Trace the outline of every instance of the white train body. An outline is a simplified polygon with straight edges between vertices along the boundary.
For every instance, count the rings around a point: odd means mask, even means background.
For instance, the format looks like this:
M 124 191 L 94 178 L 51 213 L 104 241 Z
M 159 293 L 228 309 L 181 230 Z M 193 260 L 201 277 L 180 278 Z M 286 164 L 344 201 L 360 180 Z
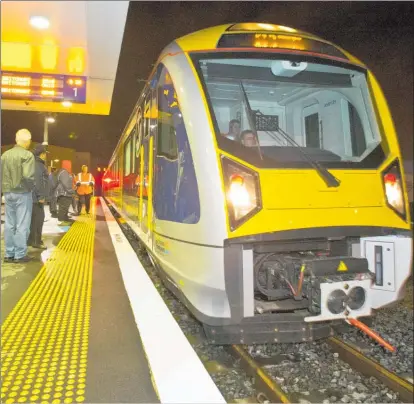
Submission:
M 306 92 L 305 85 L 289 89 L 297 73 L 286 70 L 286 62 L 276 63 L 281 57 L 289 61 L 304 60 L 290 64 L 294 70 L 309 71 L 309 77 L 333 76 L 336 71 L 344 73 L 346 67 L 368 71 L 344 51 L 342 59 L 322 52 L 279 49 L 235 49 L 236 45 L 219 48 L 220 41 L 233 27 L 228 25 L 195 33 L 174 42 L 164 50 L 134 110 L 110 162 L 104 181 L 105 197 L 139 237 L 167 285 L 204 325 L 207 336 L 215 343 L 290 342 L 317 339 L 331 334 L 333 325 L 342 324 L 344 319 L 370 316 L 373 311 L 402 299 L 405 284 L 411 273 L 412 242 L 402 166 L 395 133 L 385 133 L 381 128 L 392 125 L 382 94 L 372 74 L 367 72 L 370 88 L 362 96 L 369 105 L 366 119 L 379 141 L 369 150 L 347 161 L 332 145 L 326 148 L 337 161 L 324 164 L 341 184 L 326 187 L 327 174 L 321 173 L 302 156 L 296 166 L 289 161 L 285 167 L 269 154 L 268 147 L 286 155 L 297 147 L 308 153 L 300 138 L 302 117 L 298 105 L 312 98 L 325 101 L 324 94 L 334 94 L 334 77 L 330 88 Z M 230 68 L 247 62 L 246 71 L 266 67 L 266 56 L 272 60 L 268 75 L 280 76 L 292 98 L 292 103 L 271 101 L 271 91 L 261 101 L 253 97 L 269 84 L 264 79 L 256 85 L 249 75 L 236 92 L 237 76 Z M 274 130 L 252 128 L 250 112 L 259 107 L 266 117 L 277 116 L 277 128 L 295 134 L 296 146 L 279 151 L 268 133 Z M 238 146 L 234 150 L 232 141 L 221 135 L 231 118 L 237 118 L 243 129 L 254 129 L 262 146 L 257 155 Z M 245 216 L 238 217 L 236 204 L 229 195 L 230 189 L 252 185 L 248 196 L 255 204 Z M 344 105 L 339 95 L 334 101 L 331 115 L 318 114 L 325 127 L 334 130 L 335 104 Z M 391 186 L 400 186 L 400 204 L 394 206 L 387 193 L 387 180 L 395 180 Z M 207 77 L 220 69 L 226 64 L 226 77 L 209 82 Z M 275 35 L 289 35 L 288 28 L 274 26 Z M 314 37 L 295 31 L 295 35 L 310 41 Z M 247 89 L 244 97 L 251 97 L 250 111 L 243 96 L 244 85 Z M 232 31 L 241 34 L 252 30 L 239 28 Z M 276 193 L 284 186 L 290 189 L 284 193 Z M 388 147 L 386 152 L 380 150 L 386 140 Z M 302 91 L 302 98 L 293 100 Z

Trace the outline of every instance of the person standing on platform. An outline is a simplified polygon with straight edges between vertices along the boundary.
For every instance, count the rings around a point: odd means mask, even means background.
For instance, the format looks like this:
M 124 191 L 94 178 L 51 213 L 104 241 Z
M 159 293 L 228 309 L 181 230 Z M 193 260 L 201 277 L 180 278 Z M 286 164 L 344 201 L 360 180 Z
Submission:
M 55 192 L 57 185 L 57 177 L 58 173 L 56 167 L 52 167 L 51 169 L 51 173 L 49 175 L 49 206 L 52 219 L 53 218 L 57 218 L 58 216 L 58 210 L 57 201 L 56 197 Z
M 97 171 L 95 178 L 95 196 L 102 196 L 102 187 L 103 171 L 102 173 L 100 166 L 99 168 L 98 166 Z
M 69 208 L 72 202 L 72 198 L 74 193 L 72 176 L 70 172 L 71 168 L 70 162 L 63 160 L 62 163 L 62 167 L 59 171 L 57 177 L 57 186 L 55 191 L 55 195 L 57 199 L 58 205 L 58 225 L 70 225 L 75 221 L 69 218 L 68 215 Z
M 35 175 L 35 159 L 33 154 L 28 150 L 31 143 L 31 133 L 26 129 L 21 129 L 16 134 L 16 145 L 1 156 L 2 182 L 2 190 L 5 200 L 5 225 L 4 229 L 5 255 L 4 261 L 17 263 L 30 261 L 33 258 L 27 255 L 27 242 L 30 230 L 32 207 L 32 191 L 34 187 Z
M 42 232 L 44 220 L 45 218 L 44 205 L 49 195 L 48 172 L 46 166 L 46 153 L 48 153 L 44 145 L 37 145 L 33 152 L 35 159 L 35 187 L 33 191 L 33 207 L 32 211 L 30 232 L 28 242 L 29 245 L 37 249 L 46 249 L 47 247 L 43 244 L 42 237 Z
M 95 180 L 91 173 L 88 172 L 88 167 L 84 164 L 81 169 L 83 171 L 77 175 L 75 179 L 76 187 L 76 191 L 79 198 L 78 208 L 77 215 L 80 215 L 82 210 L 82 205 L 85 205 L 85 209 L 87 214 L 89 214 L 90 208 L 90 201 L 93 194 L 93 188 L 95 184 Z

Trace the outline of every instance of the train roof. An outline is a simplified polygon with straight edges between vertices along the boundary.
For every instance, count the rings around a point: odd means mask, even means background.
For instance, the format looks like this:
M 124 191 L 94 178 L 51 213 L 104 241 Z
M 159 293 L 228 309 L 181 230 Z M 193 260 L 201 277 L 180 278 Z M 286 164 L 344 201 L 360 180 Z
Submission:
M 313 34 L 290 27 L 275 24 L 252 22 L 246 22 L 244 23 L 237 23 L 215 26 L 191 33 L 177 39 L 164 49 L 161 55 L 161 58 L 173 48 L 175 44 L 179 46 L 183 52 L 187 52 L 218 49 L 228 47 L 222 43 L 223 37 L 230 37 L 234 38 L 237 36 L 260 35 L 287 40 L 300 37 L 300 38 L 319 42 L 328 46 L 338 53 L 339 57 L 361 66 L 365 66 L 362 62 L 346 51 L 335 44 Z M 234 45 L 232 51 L 240 46 Z M 228 42 L 233 43 L 238 42 L 233 40 Z M 257 47 L 255 43 L 252 47 Z M 318 53 L 326 53 L 324 52 L 315 52 Z M 239 48 L 242 52 L 242 47 Z M 301 50 L 307 50 L 306 48 Z

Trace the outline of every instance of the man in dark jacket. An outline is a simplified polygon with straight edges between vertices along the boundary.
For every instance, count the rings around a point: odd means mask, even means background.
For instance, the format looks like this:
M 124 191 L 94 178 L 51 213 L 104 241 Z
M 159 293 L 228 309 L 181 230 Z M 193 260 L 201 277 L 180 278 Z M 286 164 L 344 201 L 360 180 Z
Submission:
M 42 230 L 45 217 L 44 206 L 46 199 L 49 195 L 48 176 L 48 172 L 45 163 L 47 151 L 45 145 L 37 145 L 33 152 L 35 159 L 35 188 L 33 191 L 33 205 L 31 221 L 30 233 L 28 241 L 28 245 L 38 249 L 46 249 L 47 247 L 43 244 L 42 237 Z
M 73 178 L 71 174 L 70 162 L 63 160 L 62 163 L 62 167 L 58 173 L 57 178 L 57 186 L 55 192 L 58 204 L 58 217 L 59 225 L 67 226 L 72 224 L 75 220 L 69 218 L 68 215 L 69 208 L 72 202 L 72 198 L 74 193 L 73 184 Z
M 57 185 L 57 177 L 58 173 L 56 167 L 52 167 L 51 169 L 51 173 L 49 175 L 49 206 L 52 219 L 53 218 L 57 218 L 58 216 L 57 200 L 56 197 L 55 192 Z
M 16 145 L 1 156 L 2 182 L 2 189 L 5 199 L 5 223 L 4 230 L 5 252 L 5 262 L 29 262 L 32 258 L 27 255 L 27 240 L 29 235 L 32 207 L 32 190 L 34 187 L 35 165 L 34 157 L 32 153 L 28 151 L 31 143 L 31 133 L 26 129 L 21 129 L 16 134 Z

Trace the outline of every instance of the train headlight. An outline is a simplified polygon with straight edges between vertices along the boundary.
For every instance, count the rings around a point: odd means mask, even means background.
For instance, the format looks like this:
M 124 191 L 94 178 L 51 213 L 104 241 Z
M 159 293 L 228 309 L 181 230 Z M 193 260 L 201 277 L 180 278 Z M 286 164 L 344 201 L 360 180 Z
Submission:
M 232 204 L 234 208 L 242 211 L 245 210 L 249 211 L 254 206 L 251 198 L 244 182 L 244 178 L 240 175 L 235 174 L 231 176 L 230 180 L 230 184 L 228 194 L 228 199 Z
M 227 158 L 222 157 L 222 162 L 227 204 L 229 213 L 230 225 L 232 231 L 255 214 L 261 209 L 261 205 L 259 179 L 258 174 L 246 167 L 234 162 Z
M 396 161 L 383 175 L 383 179 L 385 190 L 386 198 L 388 205 L 405 219 L 406 215 L 405 205 L 402 184 L 400 171 L 398 163 Z

